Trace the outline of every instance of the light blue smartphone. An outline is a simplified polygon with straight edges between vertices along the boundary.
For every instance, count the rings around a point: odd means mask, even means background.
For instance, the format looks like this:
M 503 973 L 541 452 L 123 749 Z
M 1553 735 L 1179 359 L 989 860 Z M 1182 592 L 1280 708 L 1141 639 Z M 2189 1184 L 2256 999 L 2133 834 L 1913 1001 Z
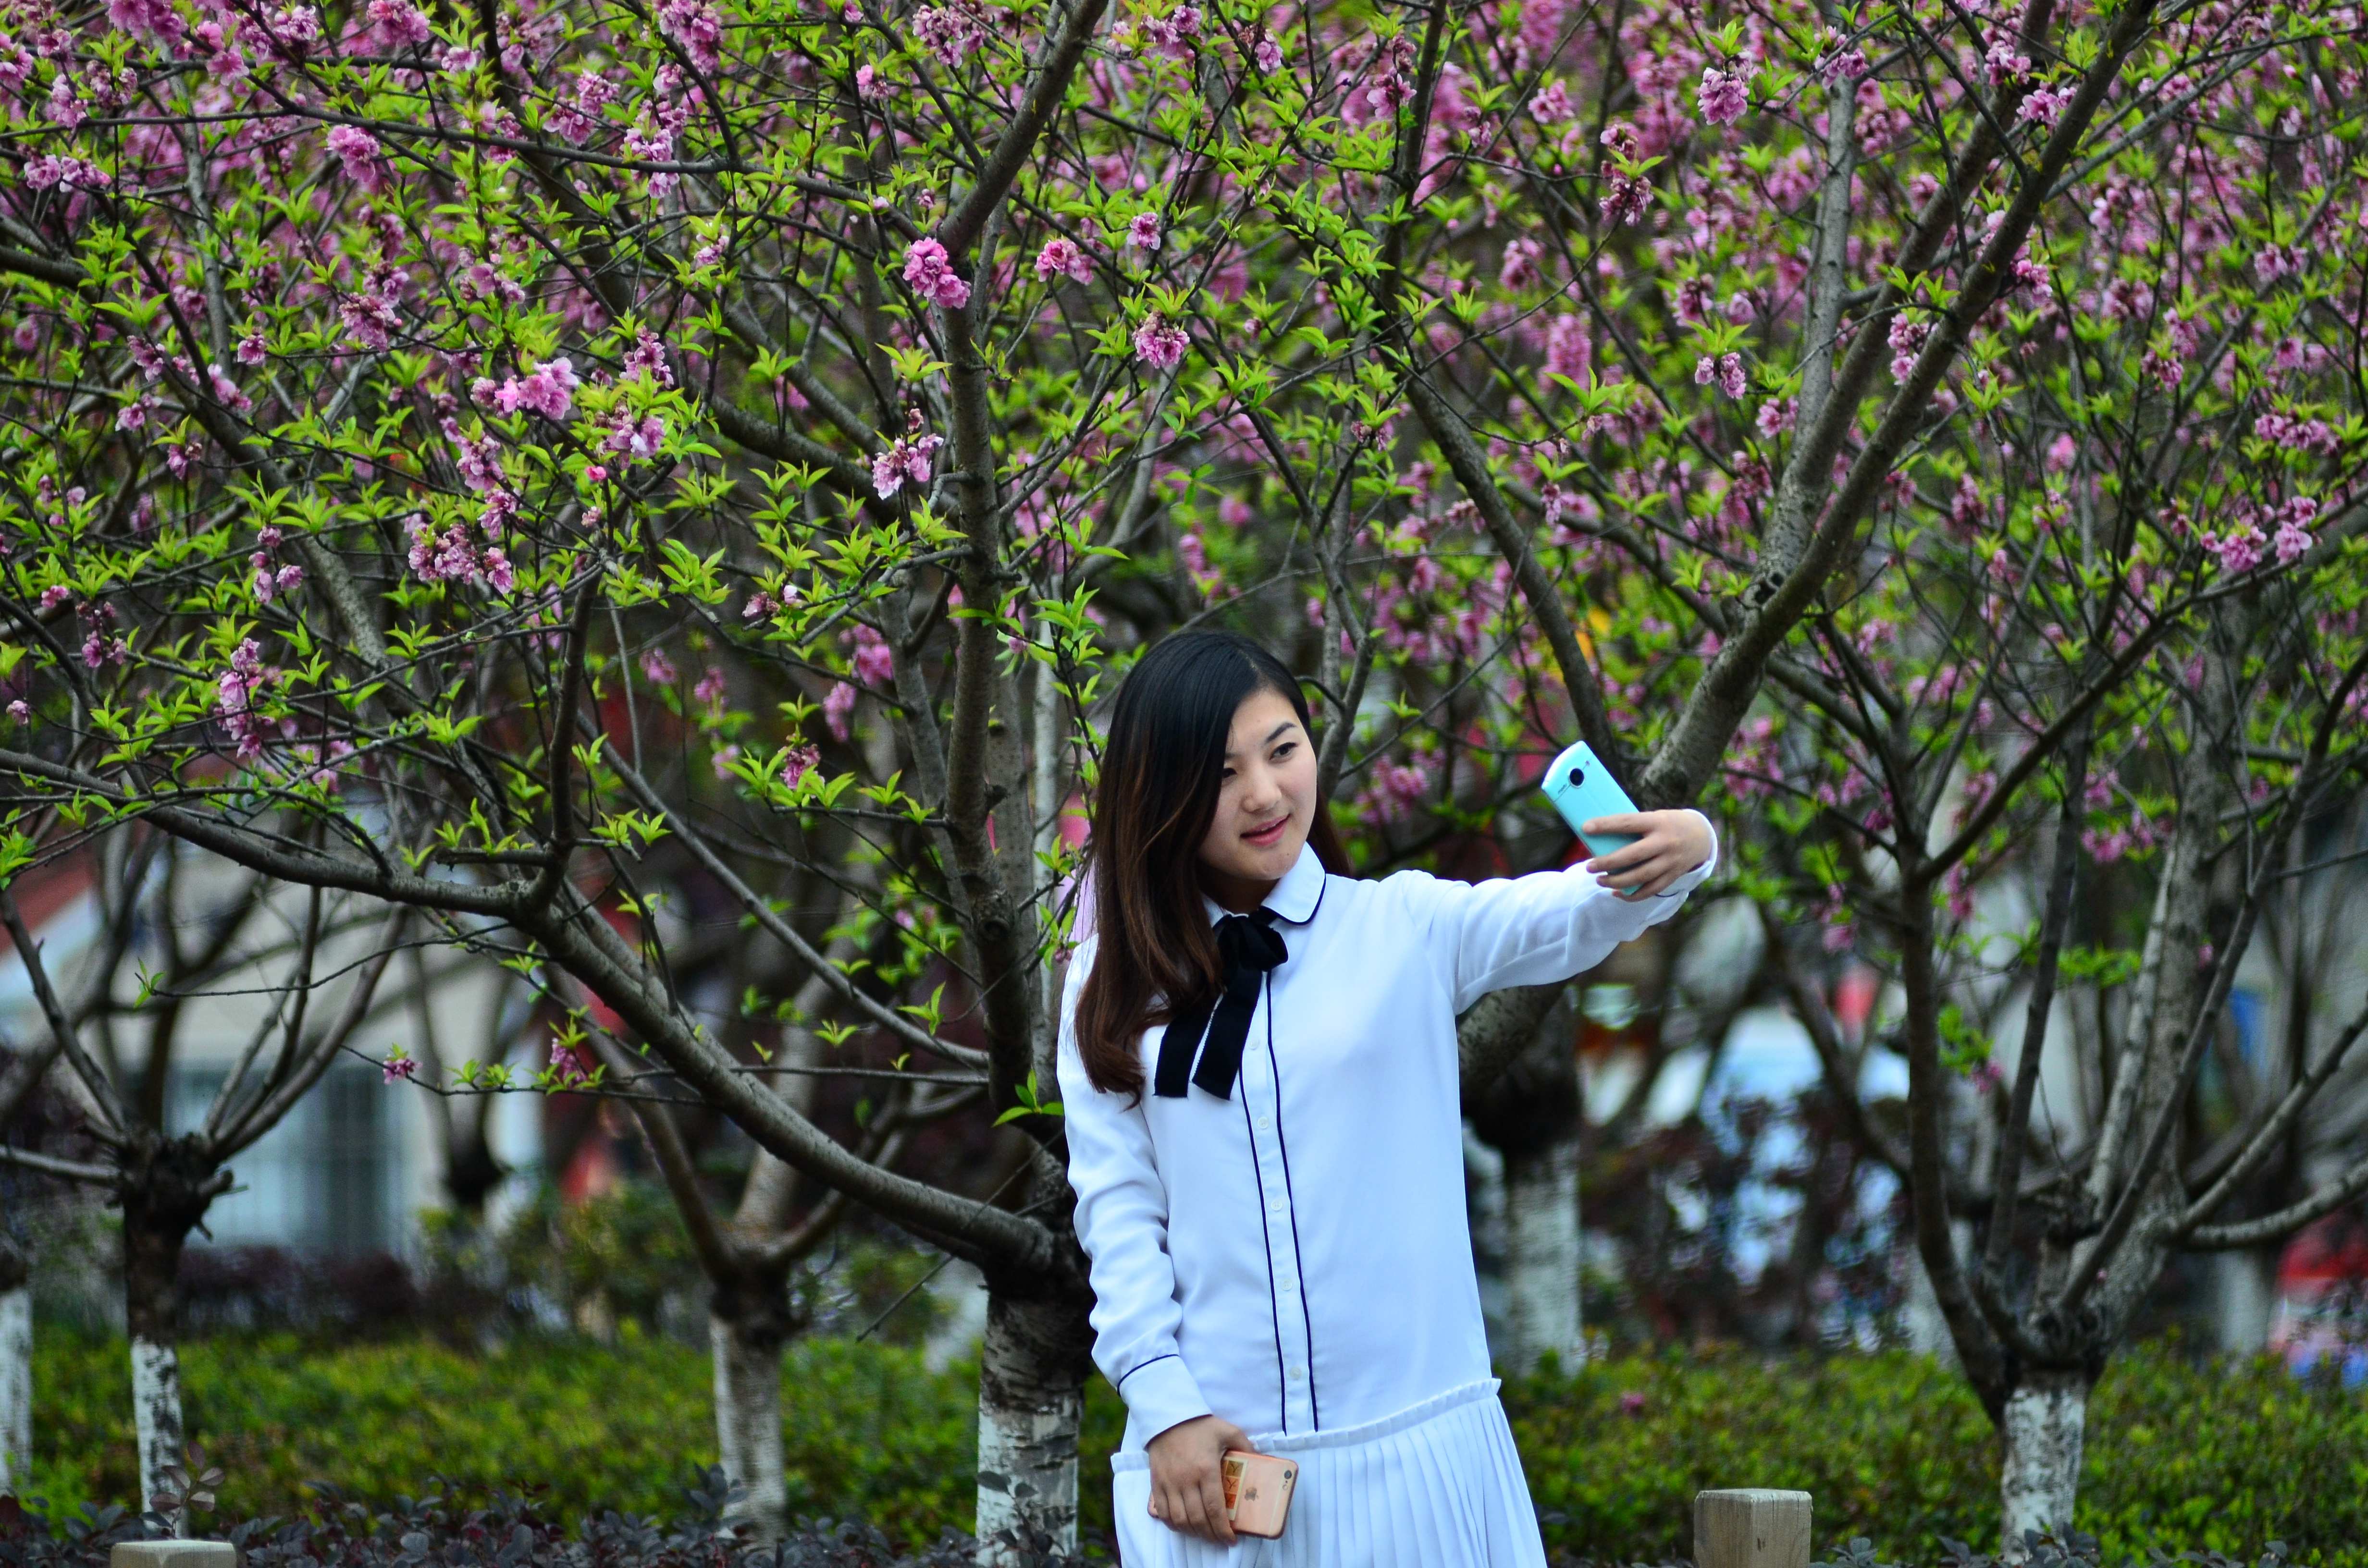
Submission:
M 1601 858 L 1637 841 L 1637 835 L 1589 834 L 1581 831 L 1582 824 L 1596 817 L 1635 812 L 1638 808 L 1584 742 L 1570 746 L 1552 762 L 1541 787 L 1571 829 L 1585 842 L 1592 856 Z

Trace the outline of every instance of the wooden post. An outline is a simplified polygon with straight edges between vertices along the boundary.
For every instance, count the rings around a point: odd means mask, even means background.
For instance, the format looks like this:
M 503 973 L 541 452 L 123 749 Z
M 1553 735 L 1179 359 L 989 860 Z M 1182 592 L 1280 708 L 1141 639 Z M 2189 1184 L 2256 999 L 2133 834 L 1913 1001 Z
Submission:
M 1812 1498 L 1806 1492 L 1753 1489 L 1699 1492 L 1694 1503 L 1695 1562 L 1697 1568 L 1808 1568 L 1811 1551 Z

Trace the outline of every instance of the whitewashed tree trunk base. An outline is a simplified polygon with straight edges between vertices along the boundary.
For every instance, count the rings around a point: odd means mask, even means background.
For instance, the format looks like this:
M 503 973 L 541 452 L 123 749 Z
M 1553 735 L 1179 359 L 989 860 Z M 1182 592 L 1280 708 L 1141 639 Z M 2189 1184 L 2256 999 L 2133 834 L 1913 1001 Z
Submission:
M 780 1346 L 763 1343 L 739 1333 L 735 1324 L 711 1314 L 711 1345 L 720 1463 L 730 1479 L 748 1488 L 744 1501 L 725 1515 L 725 1523 L 747 1523 L 759 1541 L 770 1545 L 784 1538 L 789 1525 L 781 1399 Z
M 2027 1558 L 2023 1537 L 2027 1531 L 2058 1529 L 2071 1525 L 2082 1460 L 2089 1381 L 2078 1372 L 2044 1371 L 2032 1374 L 2008 1399 L 2001 1428 L 2004 1453 L 2001 1486 L 2003 1526 L 2002 1558 L 2012 1563 Z
M 180 1461 L 184 1445 L 183 1412 L 176 1348 L 135 1336 L 131 1345 L 132 1388 L 141 1494 L 138 1512 L 147 1512 L 152 1496 L 163 1486 L 165 1467 Z M 186 1514 L 176 1509 L 171 1516 L 173 1536 L 186 1531 Z
M 22 1287 L 0 1291 L 0 1494 L 20 1493 L 30 1483 L 32 1399 L 31 1381 L 32 1318 L 30 1290 Z
M 1575 1369 L 1585 1358 L 1580 1301 L 1582 1245 L 1579 1206 L 1579 1144 L 1574 1132 L 1531 1155 L 1506 1160 L 1505 1195 L 1508 1364 L 1517 1375 L 1534 1371 L 1550 1351 L 1565 1369 Z
M 1067 1298 L 1055 1290 L 1026 1295 L 991 1284 L 985 1328 L 982 1342 L 974 1533 L 980 1543 L 979 1563 L 997 1568 L 1019 1562 L 1020 1549 L 1036 1537 L 1065 1555 L 1077 1551 L 1077 1442 L 1091 1336 L 1088 1297 Z
M 976 1535 L 982 1543 L 980 1563 L 1002 1565 L 1021 1561 L 1013 1544 L 1030 1528 L 1049 1534 L 1059 1551 L 1073 1554 L 1076 1549 L 1077 1479 L 1076 1445 L 1083 1403 L 1081 1392 L 1051 1410 L 1009 1410 L 980 1406 Z
M 2223 1353 L 2248 1358 L 2261 1354 L 2268 1346 L 2278 1301 L 2275 1278 L 2276 1253 L 2267 1249 L 2241 1249 L 2214 1253 L 2211 1262 L 2217 1346 Z

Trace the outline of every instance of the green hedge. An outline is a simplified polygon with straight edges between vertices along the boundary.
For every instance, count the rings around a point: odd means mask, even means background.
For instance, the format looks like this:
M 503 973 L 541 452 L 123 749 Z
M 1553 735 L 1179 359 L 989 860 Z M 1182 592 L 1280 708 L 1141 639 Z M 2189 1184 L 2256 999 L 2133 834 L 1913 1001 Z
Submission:
M 1820 1544 L 1869 1536 L 1886 1558 L 1930 1562 L 1943 1535 L 1995 1547 L 1997 1455 L 1986 1419 L 1963 1386 L 1928 1361 L 1902 1355 L 1770 1362 L 1732 1353 L 1624 1358 L 1508 1386 L 1507 1402 L 1552 1543 L 1605 1560 L 1650 1561 L 1688 1549 L 1688 1499 L 1702 1486 L 1794 1486 L 1816 1494 Z M 688 1466 L 714 1458 L 704 1353 L 683 1345 L 630 1337 L 615 1346 L 534 1340 L 482 1358 L 425 1340 L 320 1349 L 286 1337 L 198 1341 L 184 1351 L 190 1426 L 231 1473 L 221 1498 L 226 1517 L 293 1510 L 303 1481 L 324 1477 L 356 1495 L 383 1498 L 416 1490 L 432 1471 L 464 1484 L 540 1483 L 552 1511 L 573 1520 L 595 1507 L 673 1515 Z M 2152 1546 L 2250 1553 L 2273 1538 L 2325 1568 L 2368 1568 L 2368 1399 L 2299 1384 L 2272 1365 L 2193 1365 L 2173 1346 L 2156 1346 L 2117 1361 L 2092 1405 L 2080 1524 L 2118 1557 Z M 793 1505 L 802 1512 L 863 1517 L 914 1542 L 970 1520 L 973 1370 L 930 1373 L 913 1350 L 824 1339 L 793 1345 L 785 1369 L 785 1423 Z M 44 1332 L 37 1353 L 35 1486 L 54 1504 L 131 1499 L 134 1479 L 123 1346 Z M 1123 1414 L 1099 1378 L 1089 1390 L 1082 1498 L 1089 1540 L 1108 1527 L 1107 1464 Z

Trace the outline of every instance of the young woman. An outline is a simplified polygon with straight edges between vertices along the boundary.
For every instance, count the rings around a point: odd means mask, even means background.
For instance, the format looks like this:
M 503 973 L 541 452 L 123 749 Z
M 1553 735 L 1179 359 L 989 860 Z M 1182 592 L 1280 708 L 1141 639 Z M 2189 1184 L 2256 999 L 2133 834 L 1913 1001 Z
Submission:
M 1113 1483 L 1120 1545 L 1126 1568 L 1238 1563 L 1337 1568 L 1508 1568 L 1545 1562 L 1535 1517 L 1490 1369 L 1465 1218 L 1455 1018 L 1486 991 L 1571 977 L 1670 913 L 1711 869 L 1715 840 L 1698 812 L 1600 818 L 1589 830 L 1641 835 L 1625 849 L 1579 867 L 1473 885 L 1408 872 L 1356 881 L 1319 800 L 1307 709 L 1292 675 L 1255 642 L 1226 633 L 1172 636 L 1145 655 L 1121 690 L 1104 757 L 1092 841 L 1093 930 L 1076 951 L 1064 999 L 1059 1057 L 1076 1226 L 1091 1262 L 1096 1359 L 1129 1408 Z M 1278 1541 L 1236 1539 L 1224 1517 L 1219 1458 L 1232 1447 L 1289 1456 L 1301 1467 L 1287 1529 Z

